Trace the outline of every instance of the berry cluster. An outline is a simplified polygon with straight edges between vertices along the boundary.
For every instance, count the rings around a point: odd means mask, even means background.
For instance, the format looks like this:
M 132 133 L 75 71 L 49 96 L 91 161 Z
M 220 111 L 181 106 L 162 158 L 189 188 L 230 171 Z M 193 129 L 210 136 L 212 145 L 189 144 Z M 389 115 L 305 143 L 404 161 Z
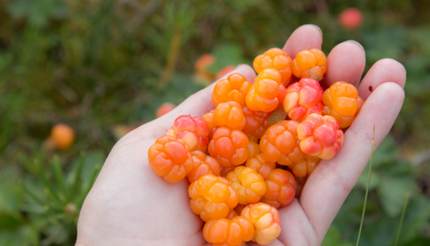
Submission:
M 205 222 L 202 232 L 204 239 L 209 243 L 216 245 L 241 245 L 245 242 L 252 241 L 265 246 L 277 238 L 281 231 L 281 226 L 278 209 L 287 206 L 293 202 L 305 180 L 322 160 L 332 159 L 341 149 L 344 135 L 343 130 L 351 125 L 362 104 L 356 88 L 347 82 L 339 81 L 324 90 L 320 82 L 327 71 L 326 55 L 320 50 L 315 49 L 300 51 L 293 60 L 283 49 L 272 48 L 255 58 L 253 65 L 258 75 L 253 83 L 240 74 L 234 72 L 218 80 L 214 87 L 212 96 L 213 110 L 200 117 L 185 115 L 178 117 L 171 128 L 151 146 L 148 153 L 149 163 L 155 173 L 169 183 L 174 183 L 188 178 L 189 184 L 188 194 L 192 211 Z

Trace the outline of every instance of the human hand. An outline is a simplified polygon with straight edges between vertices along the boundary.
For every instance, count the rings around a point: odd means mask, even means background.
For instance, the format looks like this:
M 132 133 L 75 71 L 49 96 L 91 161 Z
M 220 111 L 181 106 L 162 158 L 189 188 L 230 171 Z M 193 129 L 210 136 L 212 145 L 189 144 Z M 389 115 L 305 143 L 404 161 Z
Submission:
M 188 202 L 186 181 L 173 185 L 169 185 L 151 171 L 148 164 L 147 153 L 149 146 L 169 128 L 176 117 L 182 114 L 201 115 L 211 108 L 210 100 L 212 85 L 193 95 L 168 114 L 141 126 L 123 137 L 114 147 L 108 157 L 95 183 L 84 202 L 79 219 L 77 245 L 83 246 L 92 245 L 203 245 L 204 241 L 201 236 L 201 222 L 191 211 Z M 344 146 L 334 159 L 321 162 L 307 180 L 300 197 L 287 207 L 280 209 L 282 232 L 278 239 L 272 245 L 320 245 L 330 225 L 367 163 L 375 147 L 379 145 L 390 130 L 402 106 L 404 98 L 403 86 L 406 78 L 406 71 L 400 63 L 391 59 L 381 59 L 373 65 L 361 80 L 365 65 L 365 52 L 362 46 L 354 41 L 345 41 L 334 47 L 328 55 L 328 71 L 326 82 L 347 81 L 358 87 L 361 96 L 365 101 L 358 116 L 345 134 Z M 304 25 L 295 30 L 286 42 L 284 49 L 292 56 L 302 49 L 321 48 L 322 40 L 322 31 L 314 25 Z M 251 81 L 256 77 L 251 67 L 241 64 L 233 72 L 241 73 Z

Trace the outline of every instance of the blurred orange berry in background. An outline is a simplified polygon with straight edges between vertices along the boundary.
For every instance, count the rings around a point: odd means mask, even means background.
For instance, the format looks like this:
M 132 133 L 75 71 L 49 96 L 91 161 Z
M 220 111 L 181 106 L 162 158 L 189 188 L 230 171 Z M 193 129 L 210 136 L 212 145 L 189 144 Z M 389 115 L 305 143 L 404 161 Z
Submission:
M 58 123 L 51 129 L 51 133 L 50 136 L 48 140 L 56 149 L 65 150 L 69 148 L 73 143 L 75 138 L 75 132 L 73 128 L 66 124 L 62 123 Z
M 210 81 L 213 79 L 214 75 L 209 71 L 209 67 L 215 62 L 215 57 L 212 55 L 207 53 L 202 55 L 196 60 L 195 65 L 195 73 L 196 77 L 203 80 Z
M 362 13 L 359 9 L 355 8 L 347 8 L 340 13 L 338 20 L 341 26 L 347 29 L 351 30 L 360 27 L 363 21 L 363 17 Z
M 175 105 L 171 103 L 165 103 L 161 104 L 158 108 L 156 112 L 156 116 L 157 118 L 162 116 L 166 114 L 172 110 L 174 109 Z

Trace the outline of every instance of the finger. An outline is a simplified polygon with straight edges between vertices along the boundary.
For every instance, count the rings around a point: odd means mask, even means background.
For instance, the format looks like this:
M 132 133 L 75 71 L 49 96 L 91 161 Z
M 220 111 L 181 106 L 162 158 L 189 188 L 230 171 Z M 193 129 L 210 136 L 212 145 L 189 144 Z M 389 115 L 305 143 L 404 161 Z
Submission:
M 345 141 L 342 149 L 334 159 L 321 162 L 309 178 L 304 188 L 301 198 L 302 205 L 307 215 L 314 227 L 319 238 L 322 239 L 336 214 L 366 165 L 373 151 L 380 143 L 389 132 L 402 106 L 404 98 L 404 91 L 397 83 L 387 82 L 380 85 L 370 96 L 365 102 L 358 116 L 352 125 L 347 131 L 345 135 Z
M 279 239 L 286 245 L 295 245 L 296 242 L 298 246 L 299 245 L 319 245 L 314 229 L 310 223 L 303 209 L 298 201 L 294 200 L 288 207 L 283 208 L 279 210 L 281 225 L 282 230 Z
M 349 40 L 341 43 L 335 46 L 330 52 L 327 59 L 328 69 L 326 78 L 327 86 L 337 81 L 345 81 L 353 84 L 358 85 L 365 67 L 365 53 L 364 49 L 361 44 L 353 40 Z
M 321 29 L 317 26 L 312 24 L 306 24 L 308 25 L 303 25 L 297 28 L 290 36 L 286 42 L 283 48 L 285 50 L 293 57 L 301 50 L 310 49 L 314 48 L 321 49 L 322 41 L 322 33 Z
M 146 135 L 150 132 L 152 136 L 157 137 L 165 133 L 168 128 L 170 128 L 174 120 L 179 116 L 185 114 L 189 114 L 195 116 L 200 116 L 209 111 L 213 106 L 210 100 L 214 83 L 205 88 L 197 92 L 189 97 L 183 102 L 170 112 L 165 115 L 142 126 L 135 130 L 141 132 Z M 239 73 L 246 77 L 248 81 L 253 81 L 256 75 L 253 69 L 248 65 L 243 64 L 238 66 L 232 71 L 224 76 L 234 73 Z
M 363 79 L 359 87 L 359 91 L 360 95 L 363 99 L 367 98 L 380 84 L 389 81 L 394 82 L 398 84 L 403 87 L 405 83 L 406 79 L 406 70 L 402 64 L 397 61 L 393 59 L 386 58 L 378 61 L 374 64 L 372 66 L 367 73 Z

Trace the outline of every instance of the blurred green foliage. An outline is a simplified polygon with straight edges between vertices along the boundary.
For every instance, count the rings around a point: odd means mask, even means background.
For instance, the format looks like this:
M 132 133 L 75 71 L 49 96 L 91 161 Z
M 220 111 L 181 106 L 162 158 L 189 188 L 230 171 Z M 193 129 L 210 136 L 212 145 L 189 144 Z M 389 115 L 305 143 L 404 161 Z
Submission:
M 204 53 L 212 53 L 217 61 L 209 68 L 214 72 L 227 65 L 250 61 L 256 54 L 269 47 L 282 45 L 288 35 L 298 26 L 305 23 L 317 23 L 324 32 L 324 48 L 326 52 L 338 42 L 350 39 L 360 40 L 367 52 L 367 67 L 382 57 L 393 57 L 404 63 L 408 71 L 407 96 L 404 108 L 389 138 L 374 156 L 370 184 L 365 171 L 359 183 L 347 200 L 325 239 L 324 245 L 355 245 L 363 201 L 365 186 L 369 187 L 369 197 L 361 242 L 362 245 L 430 245 L 429 165 L 427 148 L 430 143 L 430 25 L 430 4 L 424 0 L 413 1 L 393 0 L 304 0 L 300 1 L 262 0 L 171 1 L 147 0 L 0 0 L 0 187 L 0 245 L 73 245 L 78 212 L 84 198 L 115 139 L 112 129 L 117 125 L 142 123 L 151 120 L 158 105 L 164 102 L 178 103 L 188 95 L 202 87 L 193 77 L 195 60 Z M 42 148 L 53 124 L 64 121 L 73 126 L 77 134 L 77 141 L 70 150 L 54 153 Z M 337 21 L 338 14 L 344 9 L 352 6 L 360 8 L 364 15 L 364 23 L 359 29 L 352 31 L 344 30 Z

